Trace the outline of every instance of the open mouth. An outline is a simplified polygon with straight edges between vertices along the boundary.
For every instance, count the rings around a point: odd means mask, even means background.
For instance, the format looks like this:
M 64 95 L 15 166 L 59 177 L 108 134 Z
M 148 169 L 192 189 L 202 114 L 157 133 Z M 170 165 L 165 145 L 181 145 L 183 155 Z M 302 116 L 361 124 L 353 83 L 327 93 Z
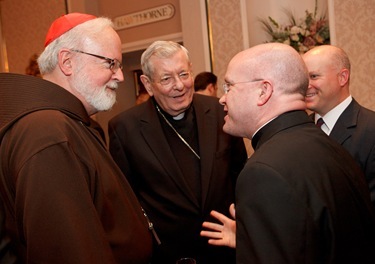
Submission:
M 307 93 L 306 96 L 307 98 L 312 97 L 318 94 L 315 92 L 309 92 L 311 93 Z
M 180 98 L 184 96 L 186 94 L 179 94 L 181 95 L 176 95 L 171 98 Z

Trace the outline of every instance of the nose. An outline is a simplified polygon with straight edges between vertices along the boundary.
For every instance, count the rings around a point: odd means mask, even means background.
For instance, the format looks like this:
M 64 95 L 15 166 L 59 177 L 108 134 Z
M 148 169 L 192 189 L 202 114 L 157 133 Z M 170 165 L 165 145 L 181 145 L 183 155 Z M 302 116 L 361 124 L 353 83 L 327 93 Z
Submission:
M 309 90 L 313 88 L 314 88 L 311 81 L 310 81 L 308 85 L 307 91 L 308 90 Z
M 224 106 L 226 105 L 226 94 L 222 95 L 223 96 L 219 99 L 219 103 Z
M 178 90 L 182 90 L 184 87 L 185 86 L 181 79 L 177 76 L 176 78 L 175 76 L 175 79 L 174 88 Z
M 123 73 L 121 69 L 118 69 L 113 75 L 114 78 L 120 82 L 124 81 L 124 77 Z

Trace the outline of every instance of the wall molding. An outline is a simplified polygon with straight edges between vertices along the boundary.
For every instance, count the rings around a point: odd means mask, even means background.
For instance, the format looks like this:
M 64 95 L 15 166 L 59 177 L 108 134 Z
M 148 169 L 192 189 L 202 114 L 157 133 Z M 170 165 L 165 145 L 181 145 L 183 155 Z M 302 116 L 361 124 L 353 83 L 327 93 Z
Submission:
M 328 2 L 328 11 L 329 23 L 330 37 L 330 41 L 331 45 L 335 45 L 337 44 L 336 35 L 335 18 L 334 5 L 334 1 L 332 0 L 327 0 Z
M 183 40 L 182 33 L 173 33 L 175 34 L 171 34 L 160 36 L 153 38 L 144 39 L 142 40 L 128 43 L 122 44 L 121 49 L 122 47 L 122 52 L 125 53 L 141 50 L 146 49 L 149 45 L 155 41 L 160 40 L 172 41 L 177 42 L 182 42 Z
M 9 72 L 9 67 L 7 55 L 6 43 L 5 38 L 3 35 L 3 30 L 1 8 L 1 2 L 0 5 L 0 72 Z

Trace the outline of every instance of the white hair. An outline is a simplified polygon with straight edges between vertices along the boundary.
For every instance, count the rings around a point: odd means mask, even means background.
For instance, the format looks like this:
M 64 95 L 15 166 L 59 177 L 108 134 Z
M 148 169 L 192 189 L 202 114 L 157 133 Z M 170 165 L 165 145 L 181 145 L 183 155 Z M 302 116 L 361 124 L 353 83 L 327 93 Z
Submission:
M 103 30 L 108 27 L 114 27 L 112 21 L 108 18 L 102 17 L 93 19 L 78 25 L 62 35 L 50 43 L 41 54 L 38 59 L 38 64 L 42 75 L 53 71 L 57 65 L 58 61 L 58 54 L 60 50 L 64 48 L 71 49 L 80 49 L 83 43 L 86 38 L 99 38 Z

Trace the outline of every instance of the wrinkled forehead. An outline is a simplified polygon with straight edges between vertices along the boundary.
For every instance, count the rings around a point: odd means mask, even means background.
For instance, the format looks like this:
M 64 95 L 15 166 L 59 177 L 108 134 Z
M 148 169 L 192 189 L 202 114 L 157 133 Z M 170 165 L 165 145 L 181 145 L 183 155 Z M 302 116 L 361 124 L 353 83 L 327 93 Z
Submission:
M 191 64 L 185 53 L 183 51 L 179 51 L 169 55 L 170 56 L 160 56 L 156 55 L 156 54 L 150 57 L 150 61 L 152 66 L 153 66 L 153 70 L 154 74 L 167 73 L 179 73 L 182 71 L 190 71 L 191 69 Z

